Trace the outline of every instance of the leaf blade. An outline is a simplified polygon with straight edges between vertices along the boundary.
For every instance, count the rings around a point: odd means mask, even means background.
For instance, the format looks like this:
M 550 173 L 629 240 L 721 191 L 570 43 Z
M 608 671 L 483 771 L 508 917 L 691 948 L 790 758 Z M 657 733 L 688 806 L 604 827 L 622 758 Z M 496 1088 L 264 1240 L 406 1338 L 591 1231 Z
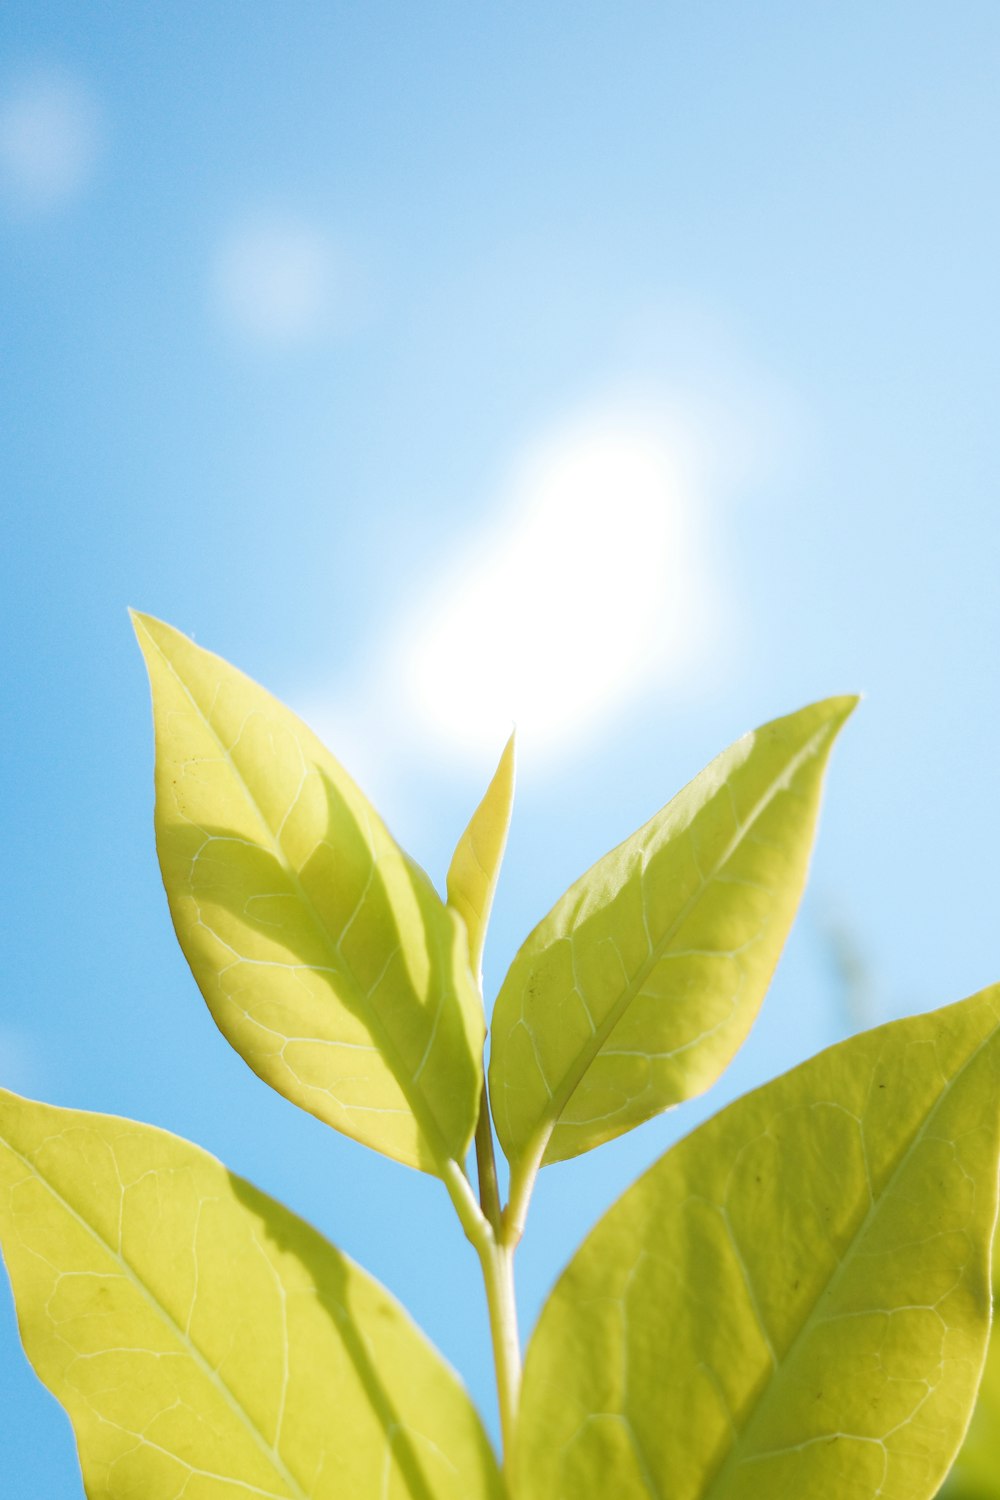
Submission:
M 388 1293 L 302 1221 L 186 1141 L 135 1122 L 46 1106 L 0 1091 L 0 1237 L 12 1282 L 24 1347 L 40 1378 L 67 1410 L 75 1428 L 88 1497 L 101 1500 L 141 1494 L 148 1500 L 227 1500 L 235 1492 L 286 1500 L 330 1500 L 345 1493 L 433 1500 L 500 1500 L 496 1466 L 476 1415 L 454 1376 Z
M 834 739 L 858 700 L 844 696 L 823 701 L 765 725 L 730 746 L 661 811 L 572 885 L 522 945 L 502 986 L 494 1012 L 490 1087 L 499 1138 L 516 1174 L 523 1179 L 539 1166 L 587 1151 L 711 1085 L 744 1040 L 777 962 L 804 884 L 826 761 Z
M 669 1494 L 676 1500 L 750 1500 L 754 1497 L 871 1500 L 877 1495 L 926 1500 L 935 1493 L 963 1436 L 981 1371 L 989 1325 L 989 1265 L 1000 1147 L 1000 986 L 943 1011 L 892 1024 L 841 1044 L 731 1105 L 660 1159 L 605 1216 L 558 1283 L 529 1348 L 515 1468 L 525 1500 L 566 1492 L 590 1500 L 606 1492 L 611 1476 L 622 1500 Z
M 983 1374 L 971 1423 L 942 1496 L 949 1500 L 995 1500 L 1000 1494 L 1000 1324 L 997 1319 L 997 1308 L 1000 1303 L 1000 1261 L 998 1257 L 998 1236 L 994 1236 L 992 1265 L 994 1317 Z
M 133 617 L 153 691 L 156 738 L 156 836 L 161 869 L 177 937 L 217 1026 L 254 1071 L 286 1097 L 348 1135 L 411 1166 L 444 1175 L 449 1161 L 463 1161 L 474 1130 L 482 1077 L 483 1018 L 469 968 L 464 930 L 437 896 L 423 872 L 396 845 L 378 815 L 333 757 L 297 717 L 246 676 L 162 622 L 138 614 Z
M 510 825 L 514 791 L 515 767 L 515 735 L 511 733 L 487 790 L 457 844 L 447 876 L 448 902 L 462 917 L 469 935 L 470 959 L 474 973 L 480 973 L 485 937 Z

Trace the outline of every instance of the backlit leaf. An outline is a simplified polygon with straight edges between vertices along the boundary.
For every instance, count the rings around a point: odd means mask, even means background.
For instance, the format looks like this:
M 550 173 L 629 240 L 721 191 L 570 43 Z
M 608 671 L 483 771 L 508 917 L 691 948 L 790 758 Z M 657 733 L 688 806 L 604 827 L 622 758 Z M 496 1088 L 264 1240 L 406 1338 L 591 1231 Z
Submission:
M 500 1500 L 496 1465 L 475 1413 L 456 1379 L 389 1294 L 311 1228 L 194 1146 L 157 1129 L 120 1119 L 49 1107 L 0 1091 L 0 1238 L 12 1283 L 24 1347 L 40 1378 L 65 1407 L 74 1424 L 88 1500 L 346 1500 Z
M 930 1500 L 962 1440 L 982 1368 L 990 1313 L 989 1251 L 996 1208 L 1000 1105 L 1000 986 L 935 1014 L 900 1021 L 842 1043 L 730 1106 L 664 1155 L 601 1220 L 556 1286 L 528 1350 L 515 1470 L 519 1500 L 780 1500 Z
M 231 666 L 155 619 L 134 617 L 152 685 L 156 734 L 156 833 L 160 865 L 178 938 L 217 1025 L 259 1076 L 300 1106 L 347 1134 L 407 1164 L 444 1175 L 448 1162 L 462 1162 L 474 1131 L 481 1089 L 484 1024 L 462 924 L 442 903 L 422 871 L 398 848 L 369 802 L 307 727 L 278 701 Z
M 481 966 L 483 945 L 510 824 L 514 786 L 515 740 L 512 733 L 488 788 L 457 845 L 447 877 L 448 901 L 464 920 L 469 936 L 470 958 L 474 972 L 478 974 Z
M 971 1425 L 943 1495 L 949 1500 L 1000 1500 L 1000 1324 L 997 1320 L 997 1308 L 1000 1303 L 1000 1265 L 998 1259 L 1000 1236 L 994 1239 L 993 1257 L 994 1321 L 984 1372 Z
M 858 700 L 845 696 L 820 702 L 747 734 L 718 757 L 659 813 L 576 882 L 530 935 L 515 958 L 497 1000 L 492 1027 L 490 1087 L 498 1136 L 517 1176 L 532 1175 L 537 1165 L 569 1158 L 610 1139 L 711 1085 L 741 1045 L 761 1003 L 800 900 L 816 822 L 823 774 L 833 739 Z

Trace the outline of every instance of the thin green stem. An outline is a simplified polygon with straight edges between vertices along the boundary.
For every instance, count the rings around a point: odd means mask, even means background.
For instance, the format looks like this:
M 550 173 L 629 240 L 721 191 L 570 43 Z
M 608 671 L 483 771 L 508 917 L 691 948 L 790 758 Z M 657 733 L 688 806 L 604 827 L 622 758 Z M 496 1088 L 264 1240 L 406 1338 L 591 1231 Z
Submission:
M 496 1168 L 496 1162 L 487 1086 L 484 1080 L 476 1132 L 476 1146 L 481 1216 L 488 1228 L 480 1243 L 476 1244 L 482 1271 L 487 1302 L 497 1387 L 503 1452 L 506 1460 L 510 1454 L 519 1399 L 521 1374 L 521 1352 L 518 1328 L 513 1265 L 514 1245 L 505 1239 Z
M 519 1243 L 524 1231 L 526 1218 L 545 1145 L 543 1141 L 537 1151 L 514 1165 L 511 1170 L 509 1201 L 503 1212 L 501 1236 L 504 1242 L 513 1249 Z
M 480 1202 L 462 1165 L 452 1160 L 446 1164 L 442 1176 L 467 1238 L 476 1250 L 484 1280 L 497 1385 L 503 1451 L 506 1458 L 510 1452 L 520 1392 L 521 1360 L 513 1271 L 514 1245 L 506 1241 L 501 1234 L 502 1222 L 487 1094 L 484 1088 L 476 1134 L 477 1156 L 480 1178 Z
M 521 1375 L 521 1354 L 518 1330 L 513 1271 L 513 1248 L 494 1240 L 480 1256 L 486 1292 L 497 1385 L 502 1443 L 505 1460 L 510 1458 L 519 1399 Z
M 498 1232 L 501 1219 L 491 1136 L 486 1160 L 492 1167 L 492 1189 L 481 1180 L 481 1205 L 463 1168 L 453 1160 L 446 1163 L 443 1179 L 466 1235 L 476 1251 L 482 1270 L 487 1303 L 496 1376 L 503 1451 L 506 1458 L 510 1453 L 519 1398 L 521 1373 L 521 1357 L 513 1274 L 514 1245 L 505 1241 Z M 480 1119 L 486 1118 L 486 1129 L 490 1130 L 488 1103 L 484 1092 Z M 481 1130 L 477 1125 L 477 1154 L 482 1175 L 483 1156 L 479 1156 Z M 491 1191 L 495 1199 L 496 1226 L 491 1215 Z
M 481 1258 L 484 1252 L 494 1240 L 493 1228 L 483 1213 L 464 1168 L 457 1161 L 449 1160 L 442 1171 L 442 1177 L 466 1236 Z
M 502 1218 L 493 1136 L 486 1083 L 484 1079 L 480 1108 L 475 1137 L 481 1211 L 492 1226 L 495 1237 L 500 1238 Z

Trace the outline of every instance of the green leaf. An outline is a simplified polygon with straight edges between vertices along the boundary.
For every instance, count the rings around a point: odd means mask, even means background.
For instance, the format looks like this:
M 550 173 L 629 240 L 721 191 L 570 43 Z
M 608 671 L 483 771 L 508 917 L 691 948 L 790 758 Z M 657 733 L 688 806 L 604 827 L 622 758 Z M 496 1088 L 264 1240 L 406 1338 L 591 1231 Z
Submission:
M 832 742 L 858 700 L 844 696 L 823 701 L 747 734 L 716 759 L 656 816 L 579 879 L 532 932 L 514 959 L 497 1001 L 492 1028 L 490 1083 L 497 1133 L 517 1180 L 531 1178 L 538 1165 L 570 1158 L 613 1138 L 711 1085 L 741 1045 L 759 1008 L 794 915 L 804 883 L 825 766 Z
M 513 733 L 508 741 L 489 786 L 457 845 L 447 877 L 448 902 L 461 916 L 468 932 L 471 964 L 475 973 L 480 972 L 485 936 L 510 824 L 514 790 L 515 754 L 515 737 Z
M 455 1377 L 387 1292 L 300 1220 L 194 1146 L 163 1131 L 126 1120 L 49 1107 L 0 1091 L 0 1232 L 26 1351 L 40 1378 L 65 1407 L 74 1423 L 88 1500 L 233 1500 L 237 1496 L 300 1500 L 498 1500 L 501 1493 L 495 1462 L 472 1406 Z
M 152 684 L 156 737 L 156 836 L 161 869 L 179 941 L 218 1027 L 258 1075 L 289 1099 L 341 1131 L 404 1163 L 445 1176 L 465 1157 L 474 1130 L 482 1084 L 484 1024 L 462 924 L 442 903 L 422 871 L 398 848 L 369 802 L 307 727 L 280 703 L 238 671 L 161 622 L 138 615 L 134 620 Z
M 934 1014 L 900 1021 L 842 1043 L 732 1105 L 665 1154 L 606 1214 L 570 1264 L 544 1310 L 527 1356 L 515 1465 L 518 1499 L 641 1500 L 925 1500 L 934 1494 L 964 1434 L 982 1367 L 990 1313 L 989 1251 L 996 1209 L 1000 1114 L 1000 986 Z
M 985 1367 L 972 1422 L 944 1493 L 952 1500 L 1000 1500 L 1000 1327 L 996 1320 L 996 1310 L 1000 1302 L 1000 1263 L 998 1259 L 1000 1236 L 994 1238 L 993 1259 L 993 1282 L 994 1322 Z

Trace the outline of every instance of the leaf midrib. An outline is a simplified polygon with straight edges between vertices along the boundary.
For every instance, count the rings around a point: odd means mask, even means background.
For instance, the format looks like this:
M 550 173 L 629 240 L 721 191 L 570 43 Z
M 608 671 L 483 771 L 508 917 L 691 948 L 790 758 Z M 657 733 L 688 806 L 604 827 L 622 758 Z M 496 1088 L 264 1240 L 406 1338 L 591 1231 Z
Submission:
M 654 970 L 693 911 L 749 833 L 783 788 L 781 783 L 792 778 L 806 761 L 814 755 L 823 738 L 831 733 L 831 721 L 825 721 L 786 763 L 780 774 L 776 776 L 708 874 L 704 876 L 643 962 L 601 1024 L 581 1048 L 564 1077 L 563 1083 L 553 1092 L 550 1109 L 544 1112 L 536 1129 L 534 1150 L 530 1142 L 523 1155 L 536 1156 L 541 1160 L 553 1133 L 574 1092 Z M 573 942 L 571 933 L 567 940 Z
M 782 1376 L 793 1360 L 796 1351 L 816 1325 L 818 1308 L 823 1301 L 833 1296 L 852 1259 L 856 1246 L 866 1235 L 873 1221 L 882 1209 L 893 1188 L 954 1088 L 1000 1032 L 1000 1018 L 944 1087 L 929 1114 L 924 1116 L 910 1143 L 891 1170 L 877 1198 L 873 1196 L 865 1215 L 852 1235 L 834 1272 L 821 1288 L 797 1332 L 753 1404 L 737 1439 L 698 1495 L 697 1500 L 710 1500 L 741 1460 L 740 1455 L 755 1427 L 762 1419 Z
M 431 1154 L 442 1170 L 454 1157 L 447 1148 L 436 1121 L 420 1092 L 412 1090 L 412 1079 L 385 1024 L 371 1005 L 364 1000 L 364 990 L 352 966 L 336 945 L 326 924 L 289 861 L 281 844 L 233 757 L 172 661 L 144 624 L 147 636 L 223 754 L 250 807 L 268 836 L 274 856 L 283 869 L 324 943 L 340 962 L 337 966 L 346 969 L 362 1001 L 370 1030 L 377 1035 L 381 1050 L 389 1062 L 393 1076 L 400 1087 L 431 1150 Z M 377 868 L 377 860 L 372 852 L 372 866 Z
M 35 1162 L 25 1155 L 4 1136 L 3 1144 L 45 1188 L 59 1204 L 101 1247 L 113 1262 L 117 1263 L 133 1286 L 171 1331 L 242 1423 L 258 1448 L 271 1464 L 277 1477 L 288 1486 L 296 1500 L 311 1500 L 276 1450 L 257 1426 L 252 1416 L 228 1383 L 210 1363 L 186 1330 L 182 1329 L 170 1311 L 141 1279 L 127 1260 L 105 1237 L 55 1186 Z

